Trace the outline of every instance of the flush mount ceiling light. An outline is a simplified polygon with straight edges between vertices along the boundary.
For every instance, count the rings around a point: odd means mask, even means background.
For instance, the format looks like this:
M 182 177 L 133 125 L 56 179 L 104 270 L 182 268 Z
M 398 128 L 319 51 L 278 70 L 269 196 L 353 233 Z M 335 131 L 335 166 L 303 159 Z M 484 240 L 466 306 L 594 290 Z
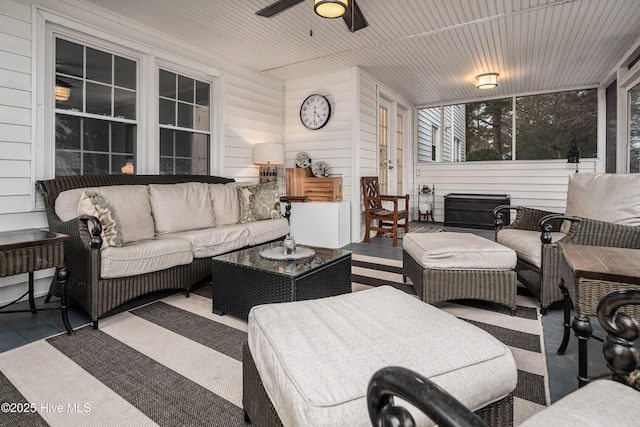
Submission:
M 476 86 L 479 89 L 491 89 L 497 87 L 497 79 L 499 75 L 498 73 L 487 73 L 476 76 L 477 83 Z
M 314 10 L 319 16 L 330 19 L 337 18 L 341 17 L 346 11 L 348 3 L 348 0 L 315 0 Z

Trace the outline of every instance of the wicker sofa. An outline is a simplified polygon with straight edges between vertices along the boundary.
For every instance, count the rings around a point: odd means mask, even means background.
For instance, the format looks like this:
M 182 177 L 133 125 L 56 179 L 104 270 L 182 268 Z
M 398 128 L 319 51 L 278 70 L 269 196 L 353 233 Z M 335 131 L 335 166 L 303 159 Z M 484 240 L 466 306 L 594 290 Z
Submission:
M 280 206 L 277 196 L 273 202 L 272 218 L 247 218 L 247 200 L 238 189 L 253 190 L 265 187 L 236 182 L 232 179 L 214 176 L 164 175 L 83 175 L 36 181 L 36 189 L 43 197 L 50 230 L 71 236 L 65 248 L 66 265 L 69 269 L 68 296 L 81 305 L 89 314 L 96 329 L 99 317 L 116 307 L 139 296 L 155 291 L 171 289 L 184 289 L 187 297 L 192 286 L 208 281 L 211 274 L 210 257 L 222 253 L 279 239 L 288 234 L 290 205 L 286 200 L 286 218 L 279 217 Z M 48 295 L 59 295 L 58 283 L 54 280 Z M 113 223 L 109 220 L 110 216 L 116 217 Z M 92 214 L 91 209 L 101 208 Z

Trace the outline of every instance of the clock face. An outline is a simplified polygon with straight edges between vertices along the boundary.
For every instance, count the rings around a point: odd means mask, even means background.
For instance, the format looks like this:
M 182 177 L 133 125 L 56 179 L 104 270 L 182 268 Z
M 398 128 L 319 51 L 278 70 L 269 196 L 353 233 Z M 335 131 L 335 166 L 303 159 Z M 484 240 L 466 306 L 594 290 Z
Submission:
M 317 94 L 313 94 L 306 98 L 302 104 L 300 110 L 300 118 L 304 126 L 310 129 L 315 130 L 319 129 L 326 125 L 329 120 L 331 113 L 331 109 L 330 104 L 326 97 Z

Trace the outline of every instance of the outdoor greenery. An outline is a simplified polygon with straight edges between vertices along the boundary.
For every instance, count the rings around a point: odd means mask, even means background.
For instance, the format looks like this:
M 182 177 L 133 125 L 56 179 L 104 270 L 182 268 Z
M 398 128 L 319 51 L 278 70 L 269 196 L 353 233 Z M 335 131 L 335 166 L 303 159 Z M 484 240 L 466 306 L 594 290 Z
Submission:
M 581 158 L 592 158 L 597 156 L 597 91 L 593 89 L 583 90 L 505 99 L 476 102 L 466 104 L 466 143 L 467 161 L 480 160 L 488 160 L 482 156 L 471 154 L 480 149 L 492 148 L 499 155 L 499 159 L 508 160 L 513 158 L 522 160 L 565 159 L 572 141 L 575 137 Z M 516 152 L 514 157 L 512 147 L 512 113 L 516 110 Z

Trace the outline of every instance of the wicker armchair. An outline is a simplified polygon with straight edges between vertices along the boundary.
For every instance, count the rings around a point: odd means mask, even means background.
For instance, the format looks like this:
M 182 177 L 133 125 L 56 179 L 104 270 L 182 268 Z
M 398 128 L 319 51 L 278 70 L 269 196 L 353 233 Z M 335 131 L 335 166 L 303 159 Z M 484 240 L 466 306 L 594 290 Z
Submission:
M 640 174 L 595 174 L 581 173 L 570 175 L 567 196 L 567 207 L 565 215 L 526 207 L 501 205 L 494 210 L 496 241 L 515 250 L 518 255 L 516 270 L 519 280 L 540 301 L 541 313 L 545 314 L 548 306 L 563 299 L 563 294 L 559 286 L 560 282 L 561 252 L 558 242 L 587 245 L 629 248 L 640 248 Z M 506 210 L 516 210 L 515 220 L 509 225 L 503 223 L 503 215 Z
M 608 335 L 603 345 L 603 353 L 611 372 L 611 379 L 597 380 L 574 392 L 528 419 L 521 426 L 575 425 L 636 425 L 640 415 L 640 375 L 638 353 L 633 341 L 640 333 L 640 324 L 632 317 L 616 312 L 620 307 L 627 305 L 640 305 L 640 290 L 616 291 L 604 297 L 598 305 L 598 319 Z M 367 402 L 371 423 L 375 425 L 415 426 L 413 418 L 405 408 L 393 405 L 393 396 L 397 396 L 412 404 L 439 425 L 445 427 L 486 426 L 482 420 L 447 392 L 429 379 L 407 369 L 399 367 L 386 367 L 375 373 L 368 386 Z

